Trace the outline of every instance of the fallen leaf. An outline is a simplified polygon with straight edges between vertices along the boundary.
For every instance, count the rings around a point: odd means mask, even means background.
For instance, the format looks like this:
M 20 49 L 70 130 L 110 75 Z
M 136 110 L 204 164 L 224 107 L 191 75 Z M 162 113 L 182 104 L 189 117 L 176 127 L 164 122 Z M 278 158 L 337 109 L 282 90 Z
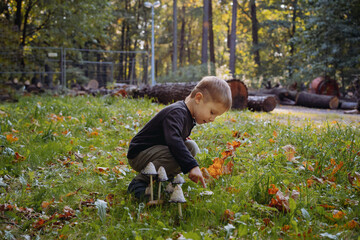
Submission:
M 293 162 L 295 159 L 295 155 L 296 151 L 294 146 L 289 144 L 287 145 L 286 145 L 283 147 L 282 148 L 285 152 L 285 154 L 287 158 L 288 161 Z

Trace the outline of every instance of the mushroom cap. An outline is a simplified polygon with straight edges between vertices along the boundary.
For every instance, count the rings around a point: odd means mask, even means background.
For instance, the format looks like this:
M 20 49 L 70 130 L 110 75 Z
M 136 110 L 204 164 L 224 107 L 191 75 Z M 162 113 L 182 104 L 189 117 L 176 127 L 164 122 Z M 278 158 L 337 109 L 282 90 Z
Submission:
M 185 181 L 183 177 L 179 174 L 175 177 L 175 178 L 172 183 L 175 184 L 181 184 L 185 183 Z
M 160 166 L 157 173 L 158 173 L 158 180 L 161 182 L 167 181 L 168 179 L 165 169 L 163 166 Z
M 183 193 L 182 189 L 180 185 L 176 185 L 176 186 L 173 193 L 172 194 L 170 198 L 170 202 L 177 203 L 185 203 L 186 201 L 186 200 Z
M 157 172 L 153 163 L 151 162 L 149 162 L 145 168 L 141 171 L 142 174 L 147 175 L 157 175 Z
M 174 190 L 174 188 L 171 182 L 168 182 L 170 183 L 166 186 L 165 191 L 169 193 L 172 193 Z

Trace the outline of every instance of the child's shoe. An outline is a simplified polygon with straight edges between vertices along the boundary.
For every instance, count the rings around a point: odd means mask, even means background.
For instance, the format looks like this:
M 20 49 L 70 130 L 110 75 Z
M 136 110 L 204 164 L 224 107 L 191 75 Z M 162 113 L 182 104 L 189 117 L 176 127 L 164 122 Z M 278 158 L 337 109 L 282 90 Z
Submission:
M 148 183 L 138 180 L 133 179 L 129 185 L 127 190 L 129 194 L 134 194 L 135 197 L 139 200 L 143 200 L 145 196 L 145 191 L 148 185 Z

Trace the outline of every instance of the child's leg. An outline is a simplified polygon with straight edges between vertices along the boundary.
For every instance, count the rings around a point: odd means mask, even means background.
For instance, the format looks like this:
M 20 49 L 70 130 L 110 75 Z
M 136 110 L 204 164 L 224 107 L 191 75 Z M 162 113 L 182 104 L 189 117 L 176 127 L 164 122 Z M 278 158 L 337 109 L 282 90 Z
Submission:
M 188 148 L 194 158 L 198 153 L 200 153 L 200 150 L 198 146 L 195 141 L 191 140 L 186 140 L 185 143 L 186 147 Z
M 181 170 L 176 160 L 175 160 L 168 147 L 163 145 L 156 145 L 141 152 L 133 159 L 129 159 L 129 163 L 132 168 L 138 172 L 145 168 L 148 163 L 151 162 L 154 164 L 156 170 L 161 166 L 163 166 L 169 178 L 173 177 L 177 174 L 181 172 Z M 149 177 L 139 173 L 134 179 L 148 183 L 150 182 Z
M 129 185 L 127 192 L 134 193 L 136 197 L 140 199 L 144 195 L 146 187 L 150 182 L 149 176 L 141 175 L 141 170 L 145 168 L 148 163 L 151 162 L 154 164 L 156 171 L 161 165 L 165 168 L 168 178 L 173 178 L 181 172 L 180 166 L 175 159 L 167 146 L 161 145 L 156 145 L 141 152 L 133 159 L 129 159 L 129 163 L 131 167 L 139 173 L 132 181 Z M 197 145 L 194 141 L 190 140 L 191 141 L 185 141 L 185 144 L 193 156 L 200 152 L 200 151 Z

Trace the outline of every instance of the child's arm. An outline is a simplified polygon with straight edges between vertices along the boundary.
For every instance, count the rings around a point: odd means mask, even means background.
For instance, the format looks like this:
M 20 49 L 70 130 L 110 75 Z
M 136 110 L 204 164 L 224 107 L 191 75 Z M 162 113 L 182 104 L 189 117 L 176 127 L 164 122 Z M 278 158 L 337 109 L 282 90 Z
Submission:
M 198 183 L 199 179 L 202 184 L 204 188 L 206 188 L 206 184 L 204 179 L 202 175 L 202 173 L 199 167 L 195 167 L 191 169 L 189 173 L 189 177 L 193 182 Z

